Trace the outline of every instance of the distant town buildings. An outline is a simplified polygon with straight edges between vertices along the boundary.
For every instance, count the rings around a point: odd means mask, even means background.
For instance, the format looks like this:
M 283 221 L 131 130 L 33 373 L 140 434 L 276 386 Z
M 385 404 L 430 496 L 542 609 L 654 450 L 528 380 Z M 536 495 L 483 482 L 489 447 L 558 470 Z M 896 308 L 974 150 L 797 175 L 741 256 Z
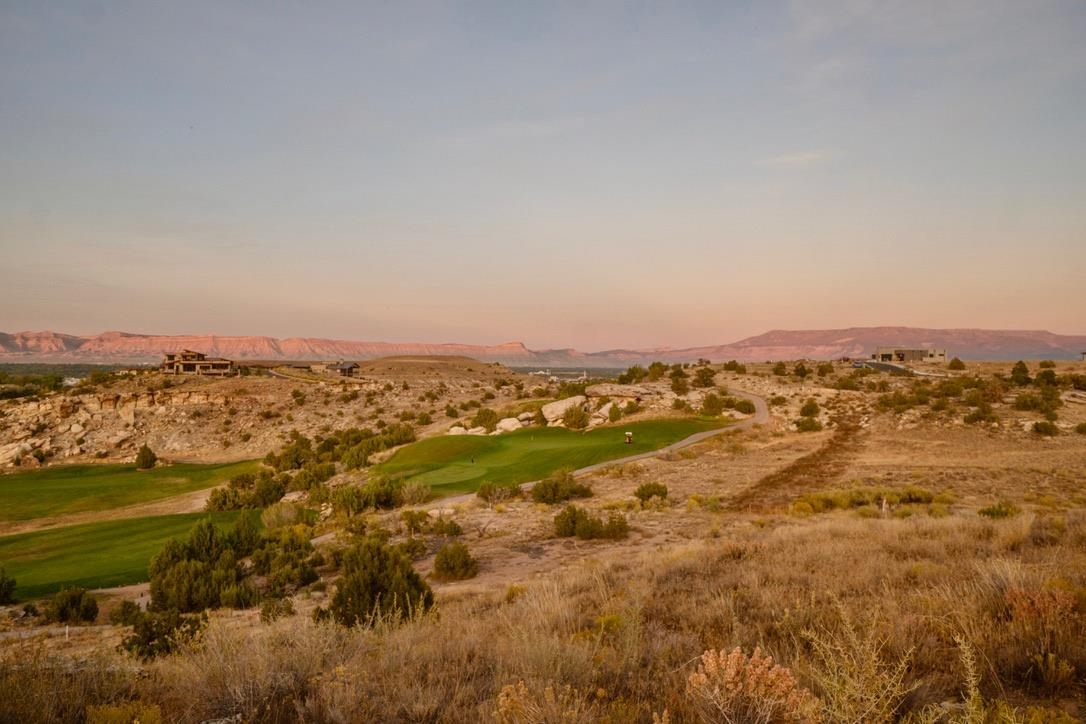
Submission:
M 236 373 L 234 362 L 223 358 L 209 358 L 203 353 L 185 349 L 175 354 L 166 354 L 161 367 L 162 372 L 176 375 L 181 374 L 211 376 L 228 376 Z
M 881 362 L 899 363 L 910 362 L 933 363 L 945 363 L 947 359 L 946 349 L 923 348 L 887 347 L 879 346 L 872 355 L 870 359 Z

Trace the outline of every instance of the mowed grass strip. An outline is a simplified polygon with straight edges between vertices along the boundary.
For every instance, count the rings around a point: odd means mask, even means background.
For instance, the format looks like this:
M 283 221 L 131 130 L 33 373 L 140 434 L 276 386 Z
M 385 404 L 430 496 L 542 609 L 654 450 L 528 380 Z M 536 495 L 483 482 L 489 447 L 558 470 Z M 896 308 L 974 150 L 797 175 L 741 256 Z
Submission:
M 77 465 L 52 467 L 0 476 L 0 522 L 19 521 L 91 511 L 102 511 L 171 497 L 216 486 L 241 473 L 257 471 L 259 461 L 245 461 L 238 463 L 210 465 L 192 464 L 176 464 L 139 472 L 134 465 Z
M 230 526 L 241 515 L 253 512 L 233 511 L 156 516 L 92 523 L 0 537 L 0 562 L 17 582 L 16 597 L 21 600 L 43 596 L 65 587 L 101 588 L 133 584 L 148 581 L 148 566 L 151 559 L 170 538 L 185 538 L 196 523 L 209 516 L 217 526 Z
M 399 476 L 427 484 L 438 493 L 471 492 L 485 481 L 496 483 L 518 483 L 540 479 L 561 468 L 577 468 L 659 449 L 696 433 L 725 426 L 727 422 L 719 419 L 683 418 L 644 421 L 580 432 L 559 428 L 528 428 L 496 436 L 444 436 L 426 439 L 405 447 L 374 469 L 378 474 Z M 633 444 L 625 444 L 625 432 L 633 432 Z

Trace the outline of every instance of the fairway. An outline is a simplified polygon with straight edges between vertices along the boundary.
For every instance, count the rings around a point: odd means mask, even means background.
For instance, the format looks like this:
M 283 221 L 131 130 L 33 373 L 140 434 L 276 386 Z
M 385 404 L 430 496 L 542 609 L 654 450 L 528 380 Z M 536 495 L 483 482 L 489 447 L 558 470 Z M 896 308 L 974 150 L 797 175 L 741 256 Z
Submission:
M 696 433 L 725 426 L 727 421 L 718 419 L 689 418 L 683 419 L 652 420 L 580 432 L 557 428 L 530 428 L 496 436 L 445 436 L 423 440 L 401 449 L 387 461 L 376 467 L 378 474 L 404 476 L 407 480 L 423 482 L 439 493 L 469 492 L 485 481 L 496 483 L 516 483 L 537 480 L 560 468 L 577 468 L 659 449 Z M 633 432 L 633 444 L 625 444 L 624 432 Z
M 46 595 L 65 587 L 99 588 L 133 584 L 148 580 L 148 566 L 151 559 L 170 538 L 185 538 L 192 527 L 203 518 L 209 517 L 219 526 L 232 525 L 242 511 L 157 516 L 86 524 L 0 537 L 0 562 L 17 582 L 16 597 L 20 600 Z
M 258 461 L 246 461 L 238 463 L 210 465 L 190 464 L 177 464 L 139 472 L 134 465 L 81 465 L 61 466 L 0 476 L 0 522 L 19 521 L 91 511 L 101 511 L 170 497 L 216 486 L 241 473 L 257 471 Z

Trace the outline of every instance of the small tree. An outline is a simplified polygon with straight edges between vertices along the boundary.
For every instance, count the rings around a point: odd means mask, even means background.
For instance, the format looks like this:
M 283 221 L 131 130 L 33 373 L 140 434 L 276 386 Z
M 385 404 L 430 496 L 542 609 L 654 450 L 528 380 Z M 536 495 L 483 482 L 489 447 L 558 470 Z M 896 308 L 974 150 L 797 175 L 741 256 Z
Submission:
M 787 368 L 784 362 L 780 361 L 775 364 L 772 369 L 772 373 L 776 376 L 784 376 L 788 374 Z
M 563 424 L 569 429 L 578 430 L 584 429 L 588 426 L 589 420 L 588 414 L 578 405 L 571 405 L 564 413 L 562 417 Z
M 440 580 L 450 581 L 463 580 L 476 576 L 478 572 L 478 563 L 462 542 L 454 542 L 443 547 L 437 552 L 434 563 L 434 576 Z
M 46 614 L 47 620 L 61 622 L 90 622 L 96 620 L 98 613 L 98 606 L 96 600 L 84 589 L 78 588 L 60 590 L 48 604 Z
M 800 415 L 807 418 L 816 417 L 819 413 L 821 408 L 814 399 L 808 399 L 804 405 L 800 408 Z
M 796 364 L 794 368 L 794 375 L 803 379 L 807 377 L 810 373 L 810 369 L 806 367 L 806 365 L 801 362 Z
M 144 470 L 153 468 L 158 460 L 157 455 L 145 444 L 139 448 L 136 458 L 136 465 L 137 469 Z
M 965 370 L 965 365 L 963 361 L 959 358 L 955 356 L 948 364 L 948 369 L 955 371 L 960 371 Z
M 338 584 L 330 605 L 330 614 L 336 622 L 347 627 L 369 624 L 377 616 L 387 616 L 397 619 L 405 618 L 415 611 L 425 611 L 433 605 L 433 592 L 414 569 L 406 555 L 376 540 L 369 539 L 343 554 L 343 575 Z
M 714 386 L 715 371 L 710 367 L 704 366 L 696 369 L 692 385 L 698 388 L 708 388 Z

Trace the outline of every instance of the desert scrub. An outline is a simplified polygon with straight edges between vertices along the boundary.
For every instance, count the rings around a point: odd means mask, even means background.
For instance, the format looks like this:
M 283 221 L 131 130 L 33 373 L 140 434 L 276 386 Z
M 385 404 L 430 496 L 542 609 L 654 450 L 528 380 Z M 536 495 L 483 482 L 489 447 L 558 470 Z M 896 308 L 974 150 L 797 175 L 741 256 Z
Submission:
M 817 432 L 823 430 L 823 425 L 817 418 L 811 417 L 802 417 L 794 422 L 795 426 L 798 432 Z
M 570 469 L 563 469 L 540 481 L 531 490 L 531 495 L 533 500 L 538 503 L 555 504 L 574 498 L 583 498 L 592 496 L 592 490 L 588 485 L 577 482 Z
M 707 650 L 701 655 L 698 667 L 687 679 L 686 694 L 693 701 L 702 722 L 726 722 L 738 724 L 810 724 L 822 721 L 819 712 L 819 701 L 806 689 L 799 684 L 790 670 L 776 664 L 757 647 L 749 657 L 738 646 L 730 652 Z
M 1002 500 L 995 504 L 978 510 L 978 513 L 983 516 L 994 519 L 999 519 L 1012 517 L 1018 515 L 1020 509 L 1013 502 L 1006 500 Z
M 314 614 L 316 620 L 330 616 L 337 623 L 346 627 L 370 625 L 378 619 L 391 620 L 403 619 L 430 608 L 434 601 L 432 591 L 413 568 L 408 557 L 402 552 L 370 537 L 343 554 L 343 575 L 338 583 L 328 610 L 317 608 Z
M 810 418 L 816 417 L 820 413 L 821 409 L 817 402 L 813 398 L 807 400 L 801 408 L 800 413 L 801 417 Z
M 666 485 L 659 483 L 650 483 L 641 484 L 634 492 L 634 496 L 644 503 L 655 496 L 662 500 L 667 498 L 668 494 L 668 489 Z
M 503 502 L 517 498 L 521 496 L 523 492 L 519 484 L 513 483 L 508 483 L 500 484 L 487 481 L 479 485 L 476 491 L 476 496 L 480 499 L 489 504 L 494 504 Z
M 627 537 L 629 529 L 628 522 L 623 515 L 616 513 L 611 513 L 606 522 L 571 504 L 566 506 L 554 519 L 555 534 L 559 537 L 571 537 L 575 536 L 583 540 L 602 539 L 623 539 Z
M 455 581 L 468 579 L 476 576 L 479 568 L 478 563 L 462 542 L 455 542 L 442 547 L 436 554 L 434 564 L 434 577 L 443 581 Z
M 1047 421 L 1038 421 L 1034 423 L 1032 429 L 1034 433 L 1044 436 L 1054 436 L 1059 434 L 1059 429 L 1055 423 L 1045 420 Z

